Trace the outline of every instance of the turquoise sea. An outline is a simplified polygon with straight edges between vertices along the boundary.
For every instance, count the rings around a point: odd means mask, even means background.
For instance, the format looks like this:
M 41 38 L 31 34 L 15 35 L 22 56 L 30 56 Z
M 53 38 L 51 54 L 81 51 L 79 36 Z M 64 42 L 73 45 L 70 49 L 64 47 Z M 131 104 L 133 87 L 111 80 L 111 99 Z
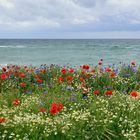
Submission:
M 88 64 L 92 64 L 96 65 L 99 59 L 103 59 L 105 64 L 110 64 L 122 62 L 129 62 L 132 60 L 136 60 L 139 64 L 140 58 L 140 40 L 138 39 L 0 39 L 0 64 L 20 64 L 25 65 L 30 64 L 34 65 L 47 64 L 59 64 L 64 65 L 68 64 L 75 65 Z

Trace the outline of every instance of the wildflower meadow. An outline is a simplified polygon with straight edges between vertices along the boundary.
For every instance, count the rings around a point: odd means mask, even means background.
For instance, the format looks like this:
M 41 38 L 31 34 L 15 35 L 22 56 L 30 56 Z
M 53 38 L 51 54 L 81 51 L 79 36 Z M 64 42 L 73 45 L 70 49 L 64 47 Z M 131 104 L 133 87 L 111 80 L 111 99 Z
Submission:
M 0 140 L 74 140 L 140 140 L 140 67 L 134 60 L 128 64 L 122 63 L 115 65 L 104 66 L 103 60 L 101 59 L 96 66 L 85 64 L 81 66 L 74 66 L 66 65 L 68 66 L 52 65 L 30 66 L 8 65 L 1 67 L 0 74 Z

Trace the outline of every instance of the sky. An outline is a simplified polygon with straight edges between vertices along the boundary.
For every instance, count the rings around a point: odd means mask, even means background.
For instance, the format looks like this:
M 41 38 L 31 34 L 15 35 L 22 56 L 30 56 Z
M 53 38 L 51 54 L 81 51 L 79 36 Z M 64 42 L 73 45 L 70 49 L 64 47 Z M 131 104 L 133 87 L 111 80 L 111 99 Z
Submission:
M 0 0 L 0 38 L 140 38 L 140 0 Z

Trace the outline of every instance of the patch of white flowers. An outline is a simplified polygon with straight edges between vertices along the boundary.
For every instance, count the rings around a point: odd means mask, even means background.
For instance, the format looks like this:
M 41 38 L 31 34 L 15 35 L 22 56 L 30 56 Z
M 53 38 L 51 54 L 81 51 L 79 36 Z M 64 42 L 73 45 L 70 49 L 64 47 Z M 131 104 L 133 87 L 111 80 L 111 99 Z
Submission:
M 35 106 L 38 106 L 39 99 L 39 95 L 33 96 L 29 96 L 28 98 L 23 96 L 23 100 L 20 106 L 8 108 L 9 107 L 3 106 L 0 110 L 0 116 L 6 117 L 6 122 L 0 124 L 1 131 L 0 132 L 0 140 L 9 139 L 15 140 L 24 139 L 26 140 L 31 139 L 31 135 L 36 135 L 45 136 L 45 138 L 50 137 L 53 133 L 53 135 L 57 135 L 60 133 L 67 136 L 71 139 L 75 139 L 77 136 L 80 140 L 80 135 L 86 140 L 94 138 L 96 139 L 100 138 L 104 139 L 116 137 L 120 138 L 121 137 L 132 140 L 137 139 L 137 134 L 140 133 L 140 120 L 139 116 L 140 100 L 139 98 L 131 97 L 127 95 L 121 95 L 116 92 L 110 97 L 89 97 L 89 99 L 84 101 L 84 100 L 80 103 L 73 103 L 69 108 L 65 107 L 60 113 L 54 116 L 47 112 L 43 113 L 39 112 L 32 112 L 32 108 Z M 118 137 L 113 128 L 114 127 L 120 134 Z M 37 130 L 40 134 L 36 134 Z M 24 129 L 24 134 L 22 133 Z

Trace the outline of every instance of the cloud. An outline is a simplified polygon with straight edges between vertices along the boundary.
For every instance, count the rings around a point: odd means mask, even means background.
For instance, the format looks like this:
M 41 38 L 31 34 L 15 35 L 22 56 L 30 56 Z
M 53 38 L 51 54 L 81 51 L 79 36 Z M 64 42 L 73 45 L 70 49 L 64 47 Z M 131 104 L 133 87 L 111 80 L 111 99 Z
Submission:
M 6 25 L 14 27 L 31 27 L 32 24 L 34 26 L 32 27 L 41 26 L 45 26 L 49 28 L 54 27 L 59 27 L 60 25 L 62 26 L 68 24 L 83 24 L 95 21 L 97 19 L 90 13 L 91 11 L 87 8 L 83 7 L 77 4 L 73 1 L 69 0 L 40 0 L 33 0 L 35 1 L 29 0 L 8 0 L 0 0 L 0 9 L 1 7 L 0 16 L 0 24 Z
M 11 1 L 5 0 L 0 0 L 0 6 L 5 8 L 9 8 L 7 9 L 12 8 L 14 7 L 13 3 L 9 2 Z
M 68 29 L 75 30 L 89 30 L 93 31 L 98 29 L 98 31 L 103 30 L 122 30 L 122 27 L 129 27 L 124 30 L 133 30 L 134 26 L 140 24 L 140 1 L 138 0 L 0 0 L 0 29 L 3 28 L 10 30 L 14 29 L 27 30 L 31 30 L 42 29 L 51 30 L 55 29 L 60 30 L 70 30 Z M 136 26 L 136 30 L 140 30 L 140 27 Z

